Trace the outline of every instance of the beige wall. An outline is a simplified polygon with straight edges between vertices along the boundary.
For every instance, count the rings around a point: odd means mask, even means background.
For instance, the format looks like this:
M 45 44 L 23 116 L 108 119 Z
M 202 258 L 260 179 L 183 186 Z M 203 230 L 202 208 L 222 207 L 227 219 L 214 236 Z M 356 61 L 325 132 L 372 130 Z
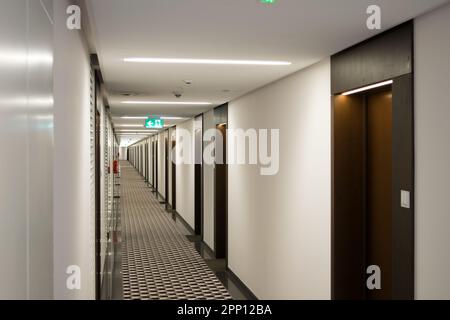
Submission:
M 450 192 L 450 145 L 449 141 L 450 135 L 450 43 L 449 39 L 450 29 L 450 5 L 415 20 L 415 104 L 416 174 L 416 232 L 416 257 L 416 299 L 450 299 L 450 204 L 448 200 Z
M 195 182 L 194 177 L 195 169 L 193 161 L 189 164 L 177 164 L 176 171 L 176 207 L 177 211 L 189 225 L 193 228 L 195 227 L 194 206 L 194 191 Z M 193 155 L 194 137 L 194 119 L 191 119 L 177 126 L 176 134 L 177 140 L 177 145 L 180 146 L 181 135 L 181 130 L 186 130 L 190 132 L 191 138 L 190 142 L 183 145 L 187 147 L 182 151 L 186 154 Z
M 331 127 L 330 116 L 330 61 L 326 60 L 229 103 L 228 116 L 229 128 L 255 128 L 280 129 L 280 170 L 276 176 L 261 176 L 257 165 L 229 165 L 228 182 L 229 267 L 253 292 L 260 299 L 329 299 L 331 290 L 330 269 L 331 189 L 330 134 Z

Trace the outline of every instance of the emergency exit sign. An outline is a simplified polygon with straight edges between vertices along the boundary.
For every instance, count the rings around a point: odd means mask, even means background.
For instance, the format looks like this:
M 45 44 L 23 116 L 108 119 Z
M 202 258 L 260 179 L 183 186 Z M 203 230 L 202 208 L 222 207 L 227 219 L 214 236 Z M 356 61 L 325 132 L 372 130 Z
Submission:
M 259 3 L 266 4 L 273 4 L 277 1 L 275 0 L 258 0 L 261 2 Z
M 150 117 L 146 119 L 145 124 L 145 128 L 152 129 L 162 129 L 164 126 L 164 120 L 159 118 L 151 117 Z

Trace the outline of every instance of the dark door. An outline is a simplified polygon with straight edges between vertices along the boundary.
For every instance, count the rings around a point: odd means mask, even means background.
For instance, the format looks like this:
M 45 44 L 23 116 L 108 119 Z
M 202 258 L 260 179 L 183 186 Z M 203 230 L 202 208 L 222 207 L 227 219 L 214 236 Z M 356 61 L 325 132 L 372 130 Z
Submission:
M 198 125 L 198 123 L 203 123 L 203 118 L 204 117 L 200 116 L 196 118 L 195 141 L 194 149 L 195 155 L 195 188 L 194 192 L 195 202 L 195 235 L 202 235 L 203 213 L 202 215 L 203 203 L 202 199 L 203 197 L 203 193 L 202 162 L 203 164 L 202 149 L 203 133 L 202 126 Z
M 172 182 L 172 209 L 175 210 L 176 210 L 176 164 L 175 159 L 172 159 L 172 174 L 171 178 Z M 176 142 L 175 138 L 172 142 L 173 157 L 175 157 L 175 153 Z
M 147 141 L 145 144 L 146 163 L 146 182 L 148 183 L 150 178 L 149 165 L 149 160 L 150 162 L 149 155 L 149 146 Z
M 216 139 L 216 144 L 220 143 L 220 140 L 224 141 L 222 149 L 216 145 L 215 184 L 215 253 L 217 259 L 227 259 L 227 185 L 227 175 L 226 152 L 226 134 L 227 124 L 220 124 L 216 126 L 218 133 L 223 137 L 221 139 Z
M 165 189 L 165 195 L 164 193 L 165 199 L 165 205 L 166 209 L 168 208 L 169 192 L 169 147 L 168 134 L 168 130 L 167 132 L 166 131 L 167 135 L 164 140 L 165 146 Z
M 392 258 L 392 171 L 392 96 L 391 91 L 386 91 L 367 95 L 367 129 L 366 150 L 367 154 L 366 169 L 367 186 L 366 191 L 366 266 L 375 265 L 380 267 L 381 273 L 381 290 L 367 290 L 367 299 L 390 299 L 392 286 L 391 282 Z
M 155 183 L 156 195 L 158 196 L 159 191 L 158 190 L 158 169 L 159 171 L 158 164 L 158 142 L 156 139 L 155 144 Z

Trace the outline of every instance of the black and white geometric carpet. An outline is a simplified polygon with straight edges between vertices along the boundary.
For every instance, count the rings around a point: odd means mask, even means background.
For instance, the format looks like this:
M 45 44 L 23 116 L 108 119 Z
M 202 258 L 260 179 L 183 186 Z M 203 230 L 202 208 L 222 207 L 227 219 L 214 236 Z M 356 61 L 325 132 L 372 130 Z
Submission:
M 123 298 L 127 300 L 138 299 L 144 300 L 153 299 L 168 299 L 172 300 L 185 299 L 191 300 L 204 299 L 231 299 L 229 293 L 197 252 L 193 246 L 181 232 L 165 210 L 146 185 L 143 179 L 134 168 L 127 162 L 121 162 L 121 214 L 123 242 L 122 247 Z

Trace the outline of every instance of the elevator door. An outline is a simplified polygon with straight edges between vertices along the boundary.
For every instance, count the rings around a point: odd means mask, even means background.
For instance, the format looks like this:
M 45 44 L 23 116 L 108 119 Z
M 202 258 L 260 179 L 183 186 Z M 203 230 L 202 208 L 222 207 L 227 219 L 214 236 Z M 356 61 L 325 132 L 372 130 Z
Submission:
M 381 274 L 381 290 L 367 290 L 367 299 L 391 299 L 392 255 L 392 97 L 391 90 L 367 95 L 366 106 L 366 160 L 366 242 L 366 266 L 375 265 L 380 266 Z
M 333 299 L 392 299 L 393 241 L 393 142 L 392 92 L 390 88 L 348 96 L 335 96 L 333 116 L 333 244 Z M 376 274 L 370 266 L 375 266 Z M 379 280 L 381 289 L 377 286 Z

